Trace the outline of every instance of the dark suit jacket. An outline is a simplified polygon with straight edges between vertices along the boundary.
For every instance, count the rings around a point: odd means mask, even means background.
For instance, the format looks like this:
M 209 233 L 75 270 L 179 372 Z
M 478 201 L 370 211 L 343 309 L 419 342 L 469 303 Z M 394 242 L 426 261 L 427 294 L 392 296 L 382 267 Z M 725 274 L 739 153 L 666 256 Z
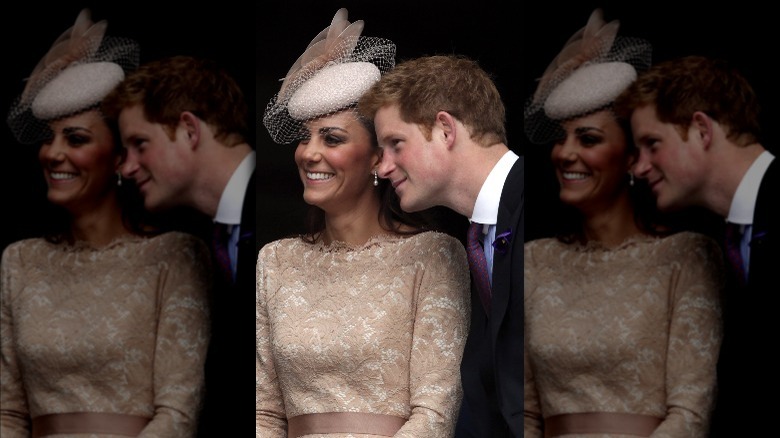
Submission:
M 747 285 L 736 285 L 732 278 L 723 300 L 724 336 L 718 366 L 718 400 L 711 428 L 711 437 L 758 436 L 771 436 L 777 433 L 772 421 L 780 408 L 776 395 L 780 393 L 780 384 L 778 380 L 778 362 L 775 357 L 780 298 L 780 287 L 777 282 L 779 264 L 776 259 L 780 253 L 780 211 L 778 205 L 780 198 L 780 158 L 775 158 L 765 173 L 760 186 L 753 220 Z
M 251 414 L 239 406 L 245 392 L 251 392 L 248 386 L 251 382 L 248 359 L 239 359 L 240 348 L 232 348 L 233 343 L 243 345 L 240 340 L 251 333 L 251 311 L 254 307 L 255 285 L 255 268 L 258 250 L 255 237 L 256 223 L 255 198 L 256 194 L 255 175 L 254 172 L 249 181 L 242 207 L 236 278 L 235 284 L 229 284 L 218 276 L 211 300 L 211 339 L 206 364 L 206 390 L 203 409 L 199 421 L 198 437 L 226 437 L 233 428 L 241 422 L 240 418 Z
M 472 284 L 472 313 L 470 330 L 461 367 L 461 372 L 464 391 L 464 401 L 455 436 L 462 438 L 468 437 L 485 438 L 521 437 L 523 422 L 523 306 L 524 182 L 524 158 L 520 157 L 513 166 L 504 184 L 500 200 L 496 230 L 497 235 L 511 229 L 512 234 L 511 241 L 504 251 L 496 250 L 494 254 L 493 267 L 491 313 L 489 318 L 483 309 L 476 289 Z

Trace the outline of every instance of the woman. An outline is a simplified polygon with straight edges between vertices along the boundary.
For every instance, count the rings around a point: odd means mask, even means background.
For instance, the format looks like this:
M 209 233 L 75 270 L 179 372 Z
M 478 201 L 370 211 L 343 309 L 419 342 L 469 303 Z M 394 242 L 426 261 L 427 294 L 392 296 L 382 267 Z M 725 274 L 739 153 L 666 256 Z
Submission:
M 721 336 L 718 296 L 721 287 L 718 248 L 712 240 L 691 232 L 663 233 L 638 212 L 638 201 L 630 172 L 637 155 L 629 135 L 611 112 L 610 104 L 624 88 L 636 78 L 636 71 L 649 65 L 649 46 L 644 42 L 616 37 L 617 22 L 604 24 L 599 11 L 594 12 L 587 26 L 573 37 L 543 77 L 526 111 L 527 133 L 534 140 L 554 139 L 551 157 L 560 187 L 560 201 L 575 210 L 572 223 L 558 238 L 541 239 L 525 244 L 525 437 L 600 436 L 706 437 L 715 387 L 715 371 Z
M 154 234 L 138 223 L 117 170 L 122 162 L 122 148 L 98 109 L 101 99 L 138 63 L 138 47 L 133 41 L 104 37 L 105 22 L 92 23 L 87 9 L 79 15 L 74 26 L 60 37 L 32 74 L 24 91 L 11 110 L 8 121 L 19 142 L 40 142 L 39 158 L 46 182 L 48 200 L 63 212 L 68 221 L 44 238 L 22 240 L 7 247 L 3 254 L 0 295 L 0 434 L 3 438 L 79 434 L 97 436 L 192 437 L 203 383 L 202 371 L 208 337 L 206 294 L 208 286 L 208 252 L 203 243 L 183 233 Z
M 272 242 L 260 251 L 257 269 L 257 340 L 256 433 L 258 437 L 334 436 L 448 437 L 452 435 L 461 397 L 459 366 L 468 329 L 469 281 L 465 250 L 455 238 L 437 232 L 422 232 L 390 207 L 391 188 L 375 174 L 381 155 L 370 122 L 360 118 L 353 107 L 362 93 L 394 64 L 394 44 L 378 38 L 360 37 L 363 22 L 348 23 L 346 9 L 339 10 L 328 28 L 318 36 L 288 74 L 280 90 L 265 112 L 264 122 L 275 142 L 282 144 L 298 141 L 295 158 L 304 187 L 304 199 L 319 213 L 311 234 Z

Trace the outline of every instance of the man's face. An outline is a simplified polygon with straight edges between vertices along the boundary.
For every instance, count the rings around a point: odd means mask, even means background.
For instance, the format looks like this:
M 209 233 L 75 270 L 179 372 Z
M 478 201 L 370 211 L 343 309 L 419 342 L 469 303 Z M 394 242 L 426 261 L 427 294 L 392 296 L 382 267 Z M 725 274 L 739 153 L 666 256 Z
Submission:
M 677 125 L 661 122 L 658 118 L 654 104 L 635 109 L 631 117 L 631 124 L 634 138 L 640 152 L 638 160 L 634 167 L 635 176 L 646 179 L 657 201 L 658 209 L 668 211 L 692 205 L 702 205 L 701 194 L 703 190 L 706 162 L 698 131 L 691 126 L 686 127 L 688 139 L 684 139 Z
M 400 200 L 401 208 L 408 212 L 418 211 L 438 205 L 442 205 L 448 181 L 444 164 L 446 159 L 442 145 L 435 140 L 437 132 L 435 127 L 432 133 L 432 140 L 427 140 L 419 125 L 402 121 L 397 105 L 382 107 L 376 114 L 374 119 L 378 142 L 383 151 L 382 159 L 378 170 L 380 177 L 390 180 Z
M 181 122 L 175 129 L 173 140 L 163 125 L 147 121 L 142 106 L 137 105 L 123 109 L 120 113 L 118 121 L 122 142 L 127 151 L 127 156 L 121 168 L 122 175 L 126 178 L 134 180 L 144 198 L 145 208 L 154 211 L 188 203 L 188 196 L 193 176 L 192 167 L 192 149 L 188 139 L 187 131 Z

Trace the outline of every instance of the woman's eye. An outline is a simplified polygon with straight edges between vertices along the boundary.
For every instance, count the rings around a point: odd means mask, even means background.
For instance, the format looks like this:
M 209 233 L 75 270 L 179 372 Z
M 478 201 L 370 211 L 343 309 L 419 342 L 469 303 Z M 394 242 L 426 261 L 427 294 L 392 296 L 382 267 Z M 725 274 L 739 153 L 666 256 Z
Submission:
M 580 137 L 580 142 L 584 145 L 588 146 L 590 145 L 594 145 L 599 143 L 602 141 L 601 137 L 594 136 L 590 135 L 584 135 Z
M 345 141 L 340 137 L 335 135 L 331 135 L 329 134 L 324 137 L 326 144 L 331 145 L 337 145 L 342 143 Z
M 67 139 L 68 143 L 72 145 L 80 145 L 88 143 L 90 140 L 90 138 L 82 135 L 71 135 L 67 137 Z

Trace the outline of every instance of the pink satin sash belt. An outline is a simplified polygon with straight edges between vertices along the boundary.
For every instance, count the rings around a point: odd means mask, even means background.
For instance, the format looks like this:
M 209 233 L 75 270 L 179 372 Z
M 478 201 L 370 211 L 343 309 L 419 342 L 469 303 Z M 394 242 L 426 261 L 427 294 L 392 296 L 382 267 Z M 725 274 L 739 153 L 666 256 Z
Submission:
M 57 434 L 77 434 L 81 433 L 110 434 L 136 437 L 151 420 L 141 416 L 111 413 L 87 412 L 70 413 L 46 414 L 32 419 L 32 438 L 37 438 Z
M 371 434 L 381 436 L 391 437 L 407 422 L 405 418 L 388 415 L 368 413 L 338 412 L 305 414 L 288 418 L 288 438 L 295 438 L 309 434 L 348 433 L 363 434 Z
M 647 415 L 624 413 L 598 412 L 563 414 L 548 417 L 544 419 L 545 438 L 550 438 L 567 434 L 594 434 L 592 433 L 634 435 L 642 437 L 649 437 L 662 421 L 662 419 Z

